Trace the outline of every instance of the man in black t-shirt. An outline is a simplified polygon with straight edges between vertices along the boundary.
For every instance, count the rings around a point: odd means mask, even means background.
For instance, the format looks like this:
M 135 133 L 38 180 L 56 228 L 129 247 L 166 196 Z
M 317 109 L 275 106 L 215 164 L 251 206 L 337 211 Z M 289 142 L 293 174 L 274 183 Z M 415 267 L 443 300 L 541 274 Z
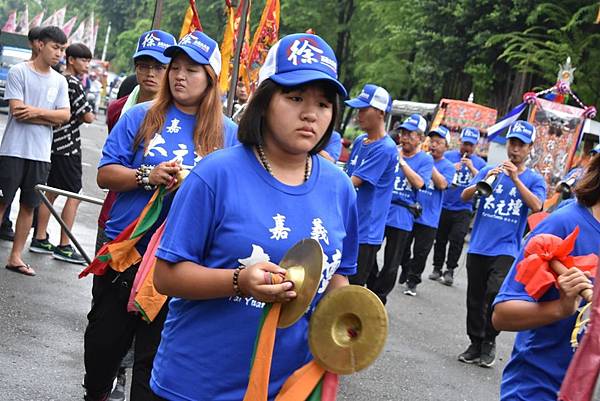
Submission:
M 92 106 L 87 102 L 85 92 L 78 76 L 87 72 L 89 63 L 92 55 L 88 47 L 80 43 L 76 43 L 69 46 L 66 50 L 67 67 L 65 71 L 65 77 L 68 83 L 68 88 L 71 111 L 71 117 L 69 122 L 54 129 L 50 171 L 47 182 L 49 186 L 72 192 L 79 193 L 82 187 L 82 171 L 80 133 L 79 128 L 82 123 L 91 123 L 95 118 Z M 31 240 L 30 251 L 40 253 L 52 254 L 54 258 L 72 263 L 86 264 L 85 260 L 73 249 L 65 232 L 61 230 L 59 245 L 55 246 L 49 242 L 49 238 L 46 232 L 50 215 L 49 209 L 43 204 L 39 206 L 38 223 L 35 238 Z M 67 198 L 61 216 L 71 231 L 80 201 L 73 198 Z M 46 193 L 48 200 L 53 204 L 58 195 L 51 193 Z

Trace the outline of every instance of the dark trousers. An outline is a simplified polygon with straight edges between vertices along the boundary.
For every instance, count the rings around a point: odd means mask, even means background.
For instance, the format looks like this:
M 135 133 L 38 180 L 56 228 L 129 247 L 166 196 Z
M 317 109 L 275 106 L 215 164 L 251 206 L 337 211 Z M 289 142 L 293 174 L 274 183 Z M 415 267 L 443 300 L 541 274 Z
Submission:
M 471 214 L 470 210 L 456 211 L 451 211 L 446 209 L 442 209 L 436 236 L 435 240 L 433 264 L 435 270 L 442 271 L 445 259 L 448 271 L 452 271 L 457 267 L 459 258 L 462 252 L 463 247 L 466 234 L 467 234 L 471 218 Z M 446 246 L 448 242 L 450 242 L 446 261 Z
M 373 270 L 377 270 L 377 253 L 380 248 L 380 245 L 364 244 L 359 244 L 359 249 L 357 261 L 357 272 L 355 275 L 349 276 L 349 283 L 357 285 L 364 286 Z
M 163 307 L 153 322 L 149 324 L 142 320 L 139 315 L 126 312 L 131 287 L 139 265 L 134 265 L 121 274 L 109 269 L 104 276 L 94 276 L 92 291 L 93 299 L 84 338 L 84 350 L 86 399 L 95 400 L 110 392 L 122 361 L 135 338 L 133 367 L 130 400 L 151 400 L 154 396 L 149 386 L 150 378 L 154 357 L 161 339 L 161 333 L 168 310 L 167 302 Z
M 480 343 L 483 341 L 495 342 L 495 339 L 499 333 L 492 325 L 491 320 L 493 302 L 502 284 L 514 261 L 514 257 L 506 255 L 490 256 L 468 253 L 467 256 L 467 275 L 468 279 L 467 294 L 467 333 L 472 343 Z
M 398 271 L 408 239 L 410 235 L 410 232 L 386 225 L 385 232 L 386 243 L 384 251 L 384 264 L 380 272 L 376 263 L 367 281 L 367 287 L 373 291 L 382 301 L 385 305 L 387 297 L 394 287 L 397 279 Z
M 402 260 L 402 271 L 406 271 L 408 284 L 416 285 L 422 282 L 421 276 L 425 268 L 427 259 L 433 245 L 436 235 L 436 229 L 422 224 L 415 223 L 412 231 L 407 241 Z

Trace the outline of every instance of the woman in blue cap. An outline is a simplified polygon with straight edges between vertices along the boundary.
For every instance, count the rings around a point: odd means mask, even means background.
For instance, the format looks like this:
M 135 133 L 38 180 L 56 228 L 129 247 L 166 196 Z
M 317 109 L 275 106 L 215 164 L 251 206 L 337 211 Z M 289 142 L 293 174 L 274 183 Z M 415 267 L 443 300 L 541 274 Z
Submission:
M 357 224 L 356 195 L 350 180 L 338 167 L 317 155 L 329 141 L 338 111 L 338 95 L 345 96 L 347 92 L 337 78 L 337 62 L 331 47 L 319 37 L 311 34 L 293 34 L 285 37 L 272 47 L 260 72 L 259 84 L 241 120 L 238 136 L 243 145 L 213 153 L 204 159 L 193 169 L 176 196 L 157 256 L 155 283 L 158 290 L 173 297 L 152 371 L 151 387 L 158 397 L 173 400 L 206 400 L 238 401 L 243 399 L 247 387 L 254 343 L 264 303 L 287 302 L 296 296 L 291 283 L 270 284 L 264 273 L 285 273 L 278 265 L 287 250 L 300 240 L 309 237 L 319 241 L 324 251 L 324 266 L 319 288 L 308 313 L 291 327 L 277 331 L 269 382 L 269 400 L 273 400 L 288 377 L 296 370 L 311 360 L 307 338 L 310 313 L 325 291 L 348 284 L 347 276 L 355 273 L 357 250 Z
M 204 34 L 196 31 L 184 37 L 178 44 L 166 48 L 164 54 L 171 59 L 155 101 L 135 105 L 122 116 L 114 127 L 104 146 L 97 176 L 98 185 L 119 193 L 110 213 L 105 229 L 106 241 L 112 240 L 137 218 L 150 199 L 157 186 L 170 184 L 181 169 L 190 169 L 203 157 L 217 149 L 236 144 L 236 125 L 222 115 L 217 77 L 220 71 L 220 53 L 216 42 Z M 135 264 L 120 273 L 109 269 L 106 274 L 94 277 L 93 300 L 85 335 L 85 375 L 86 400 L 106 400 L 121 361 L 135 337 L 133 376 L 130 400 L 147 400 L 153 397 L 149 384 L 151 368 L 167 310 L 166 304 L 152 323 L 146 324 L 140 316 L 127 312 L 127 304 L 132 284 L 139 266 Z M 151 236 L 163 221 L 172 200 L 168 196 L 164 203 L 162 216 L 136 245 L 138 252 L 143 255 Z

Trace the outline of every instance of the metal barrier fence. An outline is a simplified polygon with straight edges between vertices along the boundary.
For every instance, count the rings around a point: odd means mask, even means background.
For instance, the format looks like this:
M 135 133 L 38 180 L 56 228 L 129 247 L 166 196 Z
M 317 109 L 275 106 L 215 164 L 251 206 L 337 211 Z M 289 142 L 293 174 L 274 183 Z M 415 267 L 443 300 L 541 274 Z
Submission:
M 60 215 L 54 208 L 46 196 L 45 192 L 53 193 L 59 195 L 80 200 L 81 201 L 99 205 L 103 205 L 104 200 L 63 190 L 45 185 L 36 185 L 35 188 L 41 199 L 53 216 L 58 222 L 75 247 L 86 261 L 89 266 L 91 260 L 67 226 L 65 222 L 62 219 Z

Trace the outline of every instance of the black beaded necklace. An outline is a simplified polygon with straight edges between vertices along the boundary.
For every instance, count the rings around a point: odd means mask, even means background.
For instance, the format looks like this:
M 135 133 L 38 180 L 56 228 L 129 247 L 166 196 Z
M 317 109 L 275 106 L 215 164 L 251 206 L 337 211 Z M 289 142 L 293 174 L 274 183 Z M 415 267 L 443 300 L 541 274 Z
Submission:
M 258 144 L 256 147 L 258 155 L 262 165 L 269 174 L 273 176 L 272 168 L 271 167 L 265 154 L 261 144 Z M 310 159 L 310 155 L 307 155 L 305 166 L 304 181 L 304 182 L 308 181 L 308 179 L 310 175 L 310 165 L 309 161 Z

